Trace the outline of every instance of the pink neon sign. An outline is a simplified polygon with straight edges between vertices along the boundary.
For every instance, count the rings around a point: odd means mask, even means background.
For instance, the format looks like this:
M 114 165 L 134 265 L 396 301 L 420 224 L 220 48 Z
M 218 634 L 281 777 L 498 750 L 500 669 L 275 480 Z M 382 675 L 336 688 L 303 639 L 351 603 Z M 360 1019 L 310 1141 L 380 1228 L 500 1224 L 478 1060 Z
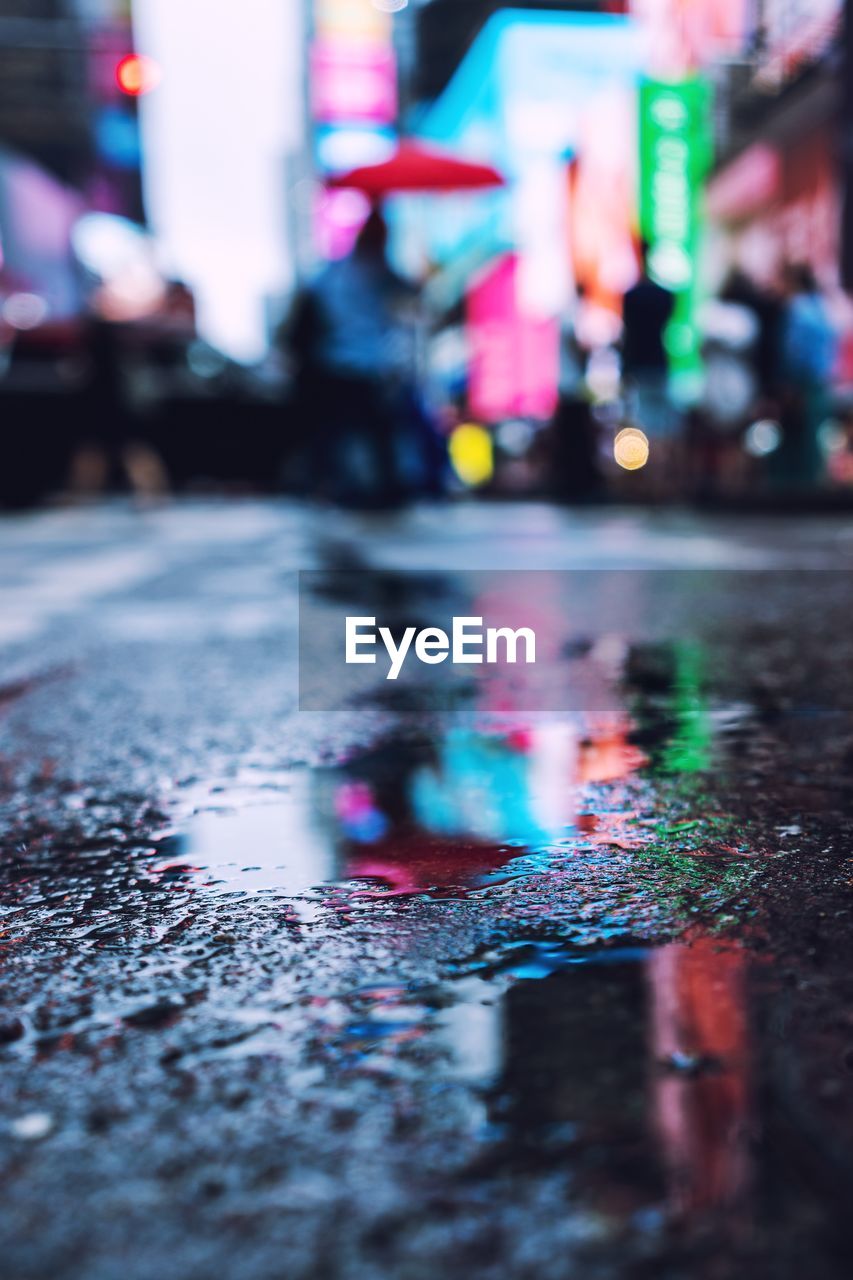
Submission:
M 396 64 L 393 49 L 387 46 L 334 40 L 321 40 L 314 44 L 311 57 L 311 90 L 312 116 L 319 122 L 347 121 L 386 124 L 395 121 L 398 107 Z
M 477 417 L 486 422 L 494 422 L 510 417 L 549 418 L 556 407 L 559 363 L 559 323 L 557 318 L 528 316 L 519 308 L 517 283 L 519 260 L 516 254 L 505 256 L 472 286 L 467 296 L 467 328 L 471 352 L 469 394 L 470 408 Z

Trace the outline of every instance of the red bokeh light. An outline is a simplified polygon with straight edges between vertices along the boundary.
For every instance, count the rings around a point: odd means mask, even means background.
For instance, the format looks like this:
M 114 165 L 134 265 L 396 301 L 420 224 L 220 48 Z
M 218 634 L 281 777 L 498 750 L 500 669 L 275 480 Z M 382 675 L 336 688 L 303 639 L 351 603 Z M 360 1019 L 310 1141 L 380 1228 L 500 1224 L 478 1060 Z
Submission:
M 162 69 L 155 60 L 140 54 L 130 54 L 121 59 L 116 68 L 116 82 L 123 93 L 135 97 L 141 96 L 155 89 L 162 79 Z

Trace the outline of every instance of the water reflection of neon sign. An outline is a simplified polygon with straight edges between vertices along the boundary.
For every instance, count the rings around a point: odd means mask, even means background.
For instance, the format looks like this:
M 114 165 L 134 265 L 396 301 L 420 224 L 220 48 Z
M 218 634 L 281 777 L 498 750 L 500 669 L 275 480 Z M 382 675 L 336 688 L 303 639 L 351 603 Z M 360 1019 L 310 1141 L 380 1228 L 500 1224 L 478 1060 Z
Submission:
M 702 193 L 711 155 L 710 113 L 710 87 L 706 81 L 697 77 L 677 82 L 647 81 L 640 85 L 640 226 L 643 237 L 650 245 L 649 268 L 657 280 L 678 295 L 667 341 L 675 371 L 687 372 L 699 370 L 699 340 L 696 313 L 698 287 L 697 266 L 702 224 Z

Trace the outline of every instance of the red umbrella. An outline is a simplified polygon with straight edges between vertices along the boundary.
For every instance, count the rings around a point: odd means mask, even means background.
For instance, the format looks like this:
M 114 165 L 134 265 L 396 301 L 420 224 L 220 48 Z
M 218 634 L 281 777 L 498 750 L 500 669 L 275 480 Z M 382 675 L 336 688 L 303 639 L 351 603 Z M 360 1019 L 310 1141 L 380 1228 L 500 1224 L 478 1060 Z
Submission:
M 474 163 L 428 148 L 418 142 L 404 141 L 389 159 L 381 163 L 358 167 L 328 179 L 327 186 L 334 188 L 355 188 L 373 197 L 402 192 L 432 192 L 485 189 L 504 185 L 504 179 L 498 171 L 489 165 Z

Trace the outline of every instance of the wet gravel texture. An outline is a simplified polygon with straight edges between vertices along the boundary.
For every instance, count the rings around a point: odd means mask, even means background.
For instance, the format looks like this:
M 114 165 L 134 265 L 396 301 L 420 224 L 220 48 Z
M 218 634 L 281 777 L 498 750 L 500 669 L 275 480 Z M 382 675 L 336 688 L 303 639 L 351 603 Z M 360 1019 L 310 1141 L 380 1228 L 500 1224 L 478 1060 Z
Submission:
M 400 1277 L 833 1277 L 849 1274 L 853 1107 L 851 591 L 853 528 L 843 521 L 705 521 L 681 515 L 573 514 L 537 507 L 464 507 L 377 518 L 264 504 L 197 504 L 144 512 L 120 506 L 7 520 L 0 528 L 0 813 L 1 817 L 0 1165 L 5 1274 L 17 1278 Z M 690 570 L 656 582 L 692 620 L 655 645 L 625 633 L 617 682 L 621 708 L 600 725 L 563 713 L 510 723 L 397 711 L 375 700 L 327 714 L 297 712 L 297 568 L 462 569 L 491 567 Z

